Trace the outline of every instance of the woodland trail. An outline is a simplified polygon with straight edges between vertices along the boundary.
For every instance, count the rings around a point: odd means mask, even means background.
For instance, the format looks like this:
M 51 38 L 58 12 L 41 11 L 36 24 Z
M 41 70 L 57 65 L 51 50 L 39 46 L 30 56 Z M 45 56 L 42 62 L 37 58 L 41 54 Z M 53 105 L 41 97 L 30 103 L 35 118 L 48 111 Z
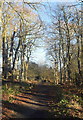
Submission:
M 61 98 L 61 92 L 59 87 L 59 90 L 57 86 L 49 85 L 36 85 L 30 90 L 24 90 L 22 94 L 17 96 L 15 96 L 15 100 L 14 103 L 9 103 L 5 101 L 3 101 L 3 104 L 9 109 L 13 111 L 10 116 L 12 116 L 9 118 L 19 118 L 17 119 L 22 118 L 22 119 L 25 118 L 54 118 L 53 112 L 52 114 L 49 110 L 50 110 L 50 103 L 54 101 L 56 101 L 56 102 L 60 100 Z

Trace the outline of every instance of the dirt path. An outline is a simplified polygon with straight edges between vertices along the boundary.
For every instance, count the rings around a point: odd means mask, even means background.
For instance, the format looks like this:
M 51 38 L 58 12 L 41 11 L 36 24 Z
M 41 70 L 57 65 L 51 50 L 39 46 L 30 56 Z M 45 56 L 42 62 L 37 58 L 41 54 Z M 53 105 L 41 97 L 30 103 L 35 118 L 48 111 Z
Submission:
M 37 85 L 30 90 L 23 91 L 23 93 L 17 96 L 14 96 L 15 99 L 14 102 L 10 103 L 6 101 L 3 101 L 3 106 L 4 106 L 9 110 L 11 111 L 11 115 L 10 115 L 7 117 L 14 118 L 54 118 L 53 114 L 49 112 L 51 111 L 49 111 L 50 109 L 50 105 L 49 105 L 52 101 L 56 101 L 56 102 L 60 100 L 61 98 L 61 92 L 59 87 L 59 90 L 57 86 L 43 85 Z M 4 114 L 6 114 L 5 112 Z

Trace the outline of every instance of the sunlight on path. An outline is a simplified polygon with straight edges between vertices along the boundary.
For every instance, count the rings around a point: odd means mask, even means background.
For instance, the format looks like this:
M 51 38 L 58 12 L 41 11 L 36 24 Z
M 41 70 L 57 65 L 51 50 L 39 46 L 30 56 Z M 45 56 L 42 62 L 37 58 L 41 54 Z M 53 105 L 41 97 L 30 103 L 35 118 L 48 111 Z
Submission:
M 51 94 L 52 96 L 49 96 L 50 95 L 49 93 L 51 92 L 51 88 L 53 92 L 53 90 L 54 88 L 54 92 L 53 93 L 57 93 L 55 91 L 56 88 L 57 90 L 57 87 L 53 88 L 53 87 L 54 86 L 44 85 L 35 85 L 37 86 L 33 87 L 31 91 L 23 91 L 23 93 L 17 96 L 11 96 L 15 99 L 11 104 L 9 103 L 10 108 L 9 106 L 10 111 L 11 109 L 15 111 L 16 112 L 12 112 L 11 117 L 12 119 L 12 117 L 15 118 L 43 118 L 41 117 L 45 118 L 49 118 L 53 117 L 49 111 L 50 108 L 49 103 L 53 101 L 52 100 L 53 95 Z

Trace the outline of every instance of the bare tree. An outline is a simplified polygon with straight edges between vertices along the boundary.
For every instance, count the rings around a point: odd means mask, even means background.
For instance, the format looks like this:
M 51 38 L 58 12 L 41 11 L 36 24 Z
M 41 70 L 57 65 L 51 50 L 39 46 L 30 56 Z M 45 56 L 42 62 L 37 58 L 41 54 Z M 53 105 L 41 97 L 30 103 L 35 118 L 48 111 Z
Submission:
M 81 39 L 82 37 L 80 33 L 81 29 L 81 16 L 79 12 L 80 11 L 78 7 L 77 9 L 76 6 L 71 6 L 59 5 L 57 9 L 53 11 L 52 19 L 53 17 L 53 19 L 52 23 L 49 28 L 49 33 L 50 35 L 48 41 L 50 40 L 52 42 L 48 42 L 51 43 L 48 45 L 49 49 L 48 51 L 52 52 L 51 53 L 51 55 L 57 54 L 57 56 L 52 56 L 56 59 L 57 57 L 58 66 L 58 70 L 60 74 L 60 82 L 62 83 L 68 81 L 68 83 L 74 82 L 73 81 L 73 79 L 77 79 L 75 77 L 76 70 L 77 72 L 78 70 L 79 78 L 80 80 L 81 75 L 81 65 L 82 67 L 81 60 L 82 41 Z M 56 51 L 54 46 L 53 48 L 54 43 L 57 43 L 56 44 L 56 49 L 57 49 Z M 76 69 L 75 71 L 75 68 L 72 74 L 72 71 L 72 67 L 75 67 Z M 77 58 L 75 61 L 75 57 Z M 70 11 L 74 10 L 73 11 L 73 12 Z M 53 45 L 50 44 L 52 44 L 53 42 Z M 74 47 L 76 48 L 73 48 Z M 48 53 L 49 55 L 49 52 Z
M 21 71 L 19 76 L 21 77 L 19 78 L 24 80 L 27 79 L 27 75 L 28 64 L 31 53 L 33 49 L 33 45 L 34 47 L 36 43 L 34 42 L 38 39 L 41 38 L 42 34 L 42 24 L 37 14 L 36 15 L 33 11 L 34 9 L 30 6 L 33 6 L 33 4 L 30 5 L 30 2 L 28 5 L 29 7 L 26 7 L 25 5 L 26 3 L 23 3 L 22 5 L 11 3 L 4 2 L 3 5 L 6 6 L 5 9 L 3 9 L 2 21 L 3 25 L 3 33 L 2 31 L 3 37 L 2 36 L 3 42 L 3 47 L 2 45 L 3 53 L 3 75 L 5 79 L 9 77 L 8 76 L 13 76 L 13 75 L 15 72 L 17 64 L 19 64 L 21 66 L 20 71 Z M 36 8 L 36 4 L 34 7 Z M 13 79 L 13 77 L 12 77 L 12 81 Z M 11 27 L 11 31 L 10 29 Z M 33 18 L 35 19 L 32 19 Z M 9 72 L 6 72 L 7 71 Z

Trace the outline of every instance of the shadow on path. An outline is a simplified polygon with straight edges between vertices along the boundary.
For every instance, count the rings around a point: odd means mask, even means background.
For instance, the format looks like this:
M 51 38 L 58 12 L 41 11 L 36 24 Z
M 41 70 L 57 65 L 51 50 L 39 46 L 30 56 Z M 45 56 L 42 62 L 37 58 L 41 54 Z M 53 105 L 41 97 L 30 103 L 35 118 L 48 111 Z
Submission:
M 33 108 L 34 107 L 29 107 L 25 105 L 20 105 L 12 103 L 10 103 L 7 101 L 3 101 L 3 103 L 5 106 L 7 108 L 11 110 L 13 110 L 17 113 L 16 117 L 15 115 L 11 115 L 13 119 L 14 118 L 54 118 L 52 114 L 46 110 L 43 110 L 39 109 L 41 110 L 37 109 Z M 4 114 L 4 113 L 3 112 L 3 114 Z
M 49 108 L 48 102 L 54 100 L 52 99 L 60 101 L 58 100 L 60 100 L 61 96 L 61 92 L 59 87 L 55 86 L 45 85 L 36 85 L 30 90 L 21 91 L 22 93 L 22 95 L 19 95 L 15 97 L 15 101 L 19 101 L 17 102 L 11 103 L 7 101 L 3 101 L 3 105 L 10 110 L 12 110 L 16 112 L 17 114 L 15 115 L 13 114 L 11 115 L 14 119 L 14 117 L 17 118 L 54 118 L 54 115 L 53 114 L 49 112 L 50 106 Z M 60 94 L 60 98 L 59 97 Z M 18 104 L 19 103 L 21 104 Z
M 4 107 L 10 110 L 13 110 L 15 113 L 12 114 L 11 112 L 11 116 L 8 118 L 14 118 L 14 120 L 15 120 L 16 117 L 18 119 L 23 118 L 21 119 L 25 118 L 23 119 L 28 118 L 28 119 L 31 118 L 44 118 L 53 119 L 51 118 L 58 119 L 62 119 L 60 120 L 66 119 L 65 116 L 60 116 L 62 117 L 57 118 L 53 115 L 56 113 L 53 113 L 49 112 L 50 108 L 49 104 L 47 103 L 54 101 L 59 102 L 62 98 L 62 90 L 59 86 L 47 85 L 36 85 L 30 90 L 21 91 L 22 93 L 21 95 L 15 96 L 14 95 L 15 99 L 15 102 L 13 103 L 11 103 L 7 101 L 2 101 Z M 76 119 L 74 120 L 78 119 L 73 117 L 68 117 L 68 119 Z M 5 114 L 4 110 L 3 112 L 3 116 Z M 6 116 L 8 117 L 7 114 Z

